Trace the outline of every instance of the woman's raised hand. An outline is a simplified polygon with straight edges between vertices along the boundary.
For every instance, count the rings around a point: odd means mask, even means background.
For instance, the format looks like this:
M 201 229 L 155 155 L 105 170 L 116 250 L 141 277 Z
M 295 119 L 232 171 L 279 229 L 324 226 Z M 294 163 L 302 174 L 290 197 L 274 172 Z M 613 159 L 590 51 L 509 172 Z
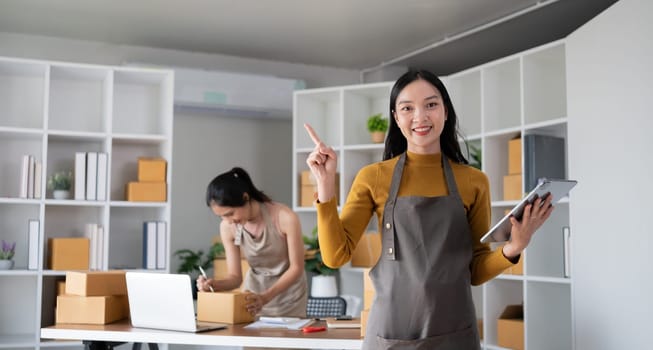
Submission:
M 318 200 L 321 202 L 326 202 L 335 196 L 335 181 L 337 165 L 337 156 L 333 148 L 323 143 L 310 125 L 305 123 L 304 126 L 315 145 L 314 149 L 307 158 L 306 163 L 317 180 Z

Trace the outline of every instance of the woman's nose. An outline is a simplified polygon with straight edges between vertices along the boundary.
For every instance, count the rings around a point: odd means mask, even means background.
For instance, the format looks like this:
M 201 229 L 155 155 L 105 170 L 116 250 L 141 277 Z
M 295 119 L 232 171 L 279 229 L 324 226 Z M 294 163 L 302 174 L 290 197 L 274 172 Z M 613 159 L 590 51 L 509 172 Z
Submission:
M 416 107 L 415 112 L 413 115 L 413 121 L 420 121 L 428 119 L 428 110 L 424 108 L 417 108 Z

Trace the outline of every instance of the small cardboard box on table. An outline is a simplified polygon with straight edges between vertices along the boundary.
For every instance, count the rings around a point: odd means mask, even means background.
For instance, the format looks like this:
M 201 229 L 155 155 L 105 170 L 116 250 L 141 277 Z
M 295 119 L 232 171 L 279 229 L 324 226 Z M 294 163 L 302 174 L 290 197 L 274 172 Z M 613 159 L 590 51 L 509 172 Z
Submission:
M 246 294 L 238 291 L 232 291 L 228 292 L 198 292 L 197 307 L 197 321 L 234 324 L 250 322 L 254 321 L 254 317 L 247 311 L 245 298 Z

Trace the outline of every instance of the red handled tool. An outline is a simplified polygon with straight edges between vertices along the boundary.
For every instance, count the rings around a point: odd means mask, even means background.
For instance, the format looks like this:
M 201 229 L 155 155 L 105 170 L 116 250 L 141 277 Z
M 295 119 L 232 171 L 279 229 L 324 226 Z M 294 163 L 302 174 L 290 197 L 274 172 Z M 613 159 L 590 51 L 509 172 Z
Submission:
M 322 326 L 307 326 L 302 328 L 302 332 L 305 333 L 310 333 L 314 332 L 325 331 L 326 329 L 326 327 Z

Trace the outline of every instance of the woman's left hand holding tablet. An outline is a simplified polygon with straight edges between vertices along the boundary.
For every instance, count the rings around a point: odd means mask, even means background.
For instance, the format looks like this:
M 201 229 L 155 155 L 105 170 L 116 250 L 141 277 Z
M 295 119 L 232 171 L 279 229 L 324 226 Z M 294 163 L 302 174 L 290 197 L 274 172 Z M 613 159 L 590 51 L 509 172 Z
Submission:
M 314 149 L 307 158 L 306 162 L 317 181 L 317 198 L 320 202 L 324 202 L 328 201 L 335 196 L 335 181 L 337 165 L 337 155 L 333 148 L 324 143 L 309 124 L 305 123 L 304 126 L 315 145 Z
M 526 206 L 523 213 L 521 221 L 513 217 L 510 218 L 512 226 L 510 241 L 503 246 L 503 253 L 507 258 L 511 259 L 519 255 L 527 247 L 530 242 L 532 237 L 535 233 L 544 223 L 550 216 L 553 210 L 552 202 L 552 195 L 545 198 L 538 197 L 533 203 Z

